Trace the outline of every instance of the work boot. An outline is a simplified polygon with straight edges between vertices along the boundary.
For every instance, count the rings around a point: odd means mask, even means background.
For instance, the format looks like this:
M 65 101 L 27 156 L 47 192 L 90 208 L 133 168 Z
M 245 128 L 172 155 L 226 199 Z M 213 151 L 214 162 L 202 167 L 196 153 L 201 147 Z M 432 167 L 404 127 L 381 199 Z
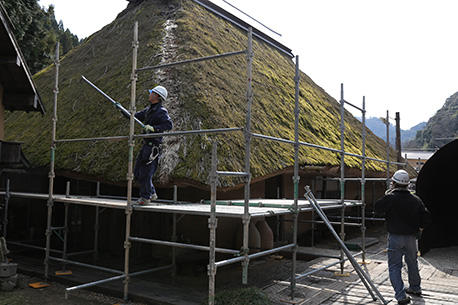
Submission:
M 152 200 L 144 198 L 140 197 L 136 202 L 137 205 L 144 206 L 148 205 L 152 202 L 150 201 Z
M 410 288 L 408 288 L 404 291 L 408 294 L 410 294 L 416 296 L 421 296 L 422 294 L 421 290 L 419 291 L 415 291 Z
M 411 300 L 410 297 L 406 297 L 405 299 L 401 300 L 398 301 L 398 304 L 401 305 L 409 304 Z

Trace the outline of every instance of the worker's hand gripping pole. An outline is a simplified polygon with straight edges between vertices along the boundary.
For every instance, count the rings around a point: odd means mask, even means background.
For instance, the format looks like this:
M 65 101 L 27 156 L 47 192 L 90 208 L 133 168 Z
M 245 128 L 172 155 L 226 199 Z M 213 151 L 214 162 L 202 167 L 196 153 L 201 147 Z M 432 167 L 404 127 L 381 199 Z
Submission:
M 125 117 L 129 118 L 131 113 L 118 102 L 113 99 L 96 86 L 86 78 L 82 75 L 82 79 L 108 100 L 117 108 L 118 108 Z M 141 121 L 134 117 L 135 122 L 139 124 L 142 128 L 145 128 L 145 126 Z

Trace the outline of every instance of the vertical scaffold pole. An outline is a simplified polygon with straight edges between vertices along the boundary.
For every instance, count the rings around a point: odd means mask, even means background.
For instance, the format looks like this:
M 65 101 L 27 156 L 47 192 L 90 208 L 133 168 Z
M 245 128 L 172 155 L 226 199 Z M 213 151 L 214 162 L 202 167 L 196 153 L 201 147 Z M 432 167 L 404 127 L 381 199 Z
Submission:
M 209 296 L 208 305 L 215 305 L 215 283 L 216 269 L 215 258 L 216 236 L 217 221 L 216 216 L 216 199 L 217 183 L 218 179 L 217 174 L 217 144 L 215 140 L 212 147 L 211 170 L 210 174 L 211 192 L 211 205 L 210 216 L 208 220 L 209 232 L 210 232 L 209 239 L 209 263 L 208 267 L 209 285 Z
M 98 245 L 99 225 L 99 217 L 100 215 L 99 206 L 96 206 L 95 209 L 95 215 L 94 234 L 94 246 L 93 260 L 94 264 L 97 262 L 98 258 Z M 100 197 L 101 193 L 100 192 L 100 181 L 97 181 L 96 186 L 96 197 Z
M 58 41 L 56 45 L 55 56 L 55 84 L 53 92 L 54 94 L 53 106 L 52 129 L 51 153 L 50 160 L 49 185 L 47 207 L 47 219 L 46 238 L 45 261 L 45 279 L 48 280 L 51 237 L 52 232 L 51 229 L 52 220 L 53 200 L 54 181 L 55 175 L 54 167 L 55 167 L 56 134 L 57 122 L 57 98 L 59 90 L 58 88 L 59 68 L 60 63 L 59 58 L 59 51 L 60 45 Z
M 64 207 L 64 234 L 63 243 L 62 260 L 63 258 L 62 267 L 62 271 L 66 271 L 67 250 L 68 234 L 68 220 L 69 204 L 65 202 Z M 66 186 L 66 197 L 68 198 L 70 194 L 70 181 L 67 181 Z
M 293 178 L 294 188 L 294 196 L 293 215 L 294 219 L 293 226 L 293 236 L 292 240 L 294 245 L 292 255 L 292 263 L 291 286 L 291 299 L 294 299 L 294 295 L 296 283 L 296 267 L 297 245 L 297 237 L 298 215 L 298 198 L 299 196 L 298 191 L 300 178 L 298 173 L 299 169 L 299 89 L 300 74 L 299 71 L 299 56 L 296 56 L 295 83 L 295 108 L 294 112 L 295 118 L 295 127 L 294 131 L 295 135 L 294 154 L 294 174 Z
M 10 195 L 10 180 L 8 179 L 7 178 L 6 183 L 5 197 L 4 200 L 5 200 L 3 225 L 3 236 L 6 240 L 7 237 L 7 233 L 8 217 L 8 210 Z
M 100 228 L 99 221 L 100 213 L 99 206 L 96 206 L 95 209 L 95 215 L 94 234 L 94 241 L 93 245 L 94 249 L 93 257 L 94 265 L 98 258 L 98 244 L 99 226 Z
M 390 149 L 390 143 L 389 134 L 390 136 L 389 129 L 390 124 L 389 121 L 389 112 L 387 109 L 386 116 L 386 151 L 387 155 L 386 172 L 386 178 L 387 176 L 386 185 L 387 189 L 389 188 L 390 184 L 390 153 L 389 155 Z
M 62 259 L 64 260 L 62 266 L 62 270 L 65 271 L 66 269 L 66 265 L 65 261 L 67 260 L 67 251 L 68 245 L 67 247 L 68 241 L 68 219 L 69 205 L 70 204 L 66 203 L 64 205 L 64 231 L 63 246 Z
M 247 59 L 247 90 L 246 94 L 247 102 L 246 125 L 244 132 L 245 140 L 245 172 L 247 173 L 244 190 L 244 213 L 242 221 L 243 223 L 243 244 L 242 249 L 245 259 L 242 264 L 243 268 L 242 275 L 242 283 L 246 285 L 248 283 L 249 247 L 249 229 L 250 219 L 249 210 L 250 188 L 251 177 L 250 170 L 251 144 L 251 113 L 253 92 L 252 91 L 252 64 L 253 60 L 252 39 L 252 28 L 249 26 L 248 33 L 248 39 L 246 59 Z
M 134 137 L 134 116 L 136 109 L 136 91 L 137 71 L 136 73 L 137 65 L 137 56 L 139 43 L 138 40 L 138 22 L 135 20 L 132 47 L 133 48 L 132 61 L 131 88 L 130 120 L 129 139 L 128 166 L 128 170 L 127 179 L 128 183 L 127 188 L 127 203 L 125 212 L 126 216 L 125 239 L 124 245 L 125 251 L 124 273 L 126 277 L 124 281 L 124 300 L 128 300 L 129 271 L 129 258 L 131 243 L 129 239 L 130 235 L 132 212 L 132 195 L 133 173 L 133 165 Z
M 177 226 L 177 217 L 176 219 L 177 214 L 173 212 L 172 217 L 172 235 L 171 239 L 173 243 L 177 241 L 176 224 Z M 171 273 L 174 278 L 176 275 L 176 247 L 172 247 L 172 271 Z M 178 192 L 177 185 L 174 185 L 173 198 L 174 205 L 178 203 Z
M 366 247 L 365 232 L 366 234 L 365 215 L 365 209 L 366 205 L 365 200 L 365 177 L 366 155 L 366 119 L 365 100 L 365 96 L 363 96 L 362 107 L 362 148 L 361 171 L 361 213 L 362 221 L 361 225 L 362 241 L 362 263 L 365 263 Z
M 340 151 L 341 149 L 340 158 L 341 156 L 340 165 L 340 192 L 341 206 L 342 204 L 341 211 L 341 225 L 340 236 L 342 240 L 345 240 L 345 224 L 344 226 L 345 218 L 345 204 L 344 200 L 345 196 L 345 165 L 344 142 L 345 133 L 344 116 L 344 102 L 345 104 L 344 95 L 344 87 L 342 82 L 341 87 L 341 92 L 340 109 L 341 119 L 340 126 L 341 136 L 340 141 L 341 139 Z M 341 261 L 340 265 L 341 269 L 341 274 L 343 274 L 344 266 L 344 253 L 342 249 L 340 252 L 340 257 Z

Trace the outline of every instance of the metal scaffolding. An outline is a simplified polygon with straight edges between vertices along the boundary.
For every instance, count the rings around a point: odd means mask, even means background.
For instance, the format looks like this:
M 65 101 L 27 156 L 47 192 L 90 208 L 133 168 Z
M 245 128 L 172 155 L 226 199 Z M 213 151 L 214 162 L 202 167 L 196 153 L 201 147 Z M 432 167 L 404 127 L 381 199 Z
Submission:
M 361 228 L 363 244 L 361 254 L 364 262 L 365 256 L 365 194 L 364 189 L 366 180 L 365 169 L 367 160 L 386 163 L 388 179 L 390 164 L 405 164 L 389 161 L 389 148 L 387 144 L 388 160 L 366 157 L 365 97 L 360 108 L 344 100 L 342 83 L 340 105 L 341 120 L 340 127 L 340 149 L 331 148 L 301 141 L 299 137 L 299 120 L 300 116 L 299 93 L 300 74 L 299 65 L 299 55 L 295 59 L 295 75 L 294 140 L 253 133 L 251 129 L 251 110 L 253 98 L 252 79 L 253 48 L 252 43 L 252 28 L 247 30 L 247 46 L 245 50 L 231 52 L 176 62 L 137 68 L 138 40 L 138 23 L 135 22 L 133 33 L 129 134 L 124 136 L 70 139 L 56 139 L 57 107 L 59 68 L 59 44 L 56 48 L 54 100 L 54 107 L 52 121 L 52 139 L 49 178 L 49 190 L 47 195 L 11 192 L 8 181 L 6 192 L 0 193 L 5 195 L 5 202 L 7 207 L 10 196 L 26 198 L 47 199 L 47 215 L 46 244 L 45 248 L 35 247 L 45 251 L 45 278 L 49 279 L 49 262 L 54 261 L 64 264 L 72 264 L 104 271 L 115 274 L 115 276 L 90 283 L 67 288 L 66 294 L 71 291 L 117 280 L 124 280 L 123 298 L 128 300 L 130 277 L 171 268 L 174 274 L 175 262 L 175 248 L 187 248 L 209 252 L 209 262 L 208 266 L 209 286 L 208 303 L 213 305 L 215 296 L 215 276 L 219 267 L 240 262 L 243 268 L 242 275 L 242 283 L 247 285 L 249 260 L 287 250 L 292 250 L 291 295 L 293 299 L 297 280 L 312 273 L 296 274 L 298 216 L 301 211 L 317 212 L 319 216 L 322 209 L 341 209 L 341 222 L 329 223 L 324 218 L 321 223 L 332 224 L 340 224 L 340 241 L 345 239 L 345 225 L 354 225 L 345 222 L 345 207 L 362 206 Z M 136 90 L 138 72 L 240 55 L 246 54 L 247 74 L 246 98 L 247 102 L 245 127 L 178 131 L 164 133 L 143 135 L 135 134 Z M 210 182 L 211 196 L 209 204 L 201 203 L 200 210 L 195 210 L 196 205 L 186 210 L 192 204 L 184 203 L 179 208 L 172 205 L 178 203 L 176 186 L 173 199 L 166 207 L 134 207 L 132 194 L 133 180 L 133 168 L 135 139 L 146 137 L 159 137 L 188 136 L 198 134 L 223 134 L 242 131 L 245 139 L 244 172 L 218 171 L 217 154 L 217 143 L 213 142 L 211 162 Z M 70 196 L 69 185 L 65 196 L 54 194 L 55 162 L 56 145 L 62 143 L 92 141 L 120 141 L 127 140 L 129 149 L 128 154 L 127 193 L 126 199 L 108 198 L 100 195 L 100 189 L 98 185 L 96 197 L 89 198 Z M 289 144 L 294 146 L 294 172 L 293 176 L 294 194 L 293 201 L 283 204 L 266 203 L 264 207 L 251 207 L 250 188 L 251 179 L 250 168 L 251 146 L 253 138 Z M 299 199 L 299 150 L 304 146 L 334 152 L 340 154 L 340 200 L 324 203 L 319 203 L 309 199 L 308 203 Z M 99 206 L 113 208 L 124 209 L 126 218 L 124 249 L 124 270 L 119 270 L 68 260 L 69 256 L 92 252 L 96 258 L 98 252 Z M 252 254 L 249 250 L 249 225 L 253 215 L 268 215 L 273 210 L 275 215 L 293 214 L 292 243 Z M 94 249 L 73 253 L 67 253 L 68 211 L 69 204 L 95 205 L 95 218 Z M 173 232 L 171 241 L 163 241 L 131 236 L 132 215 L 135 210 L 155 212 L 164 212 L 173 214 Z M 130 250 L 133 242 L 172 246 L 172 264 L 136 272 L 130 272 Z M 177 212 L 208 216 L 209 238 L 209 246 L 180 243 L 176 241 L 176 216 Z M 244 186 L 243 212 L 239 210 L 230 212 L 225 210 L 217 203 L 217 185 L 219 176 L 231 176 L 243 179 Z M 217 217 L 236 217 L 241 219 L 243 226 L 243 245 L 241 250 L 216 248 Z M 362 155 L 345 152 L 345 126 L 344 121 L 345 103 L 362 111 Z M 362 178 L 345 178 L 345 156 L 361 158 Z M 361 202 L 352 202 L 345 199 L 345 181 L 355 179 L 361 180 Z M 52 217 L 54 202 L 59 202 L 65 205 L 64 227 L 52 227 Z M 64 233 L 62 250 L 51 249 L 51 234 L 59 230 Z M 331 265 L 340 264 L 342 274 L 345 260 L 349 259 L 353 263 L 353 259 L 342 249 L 339 261 Z M 235 257 L 216 262 L 216 252 L 234 255 Z M 93 87 L 107 98 L 111 98 L 94 85 Z M 61 258 L 51 256 L 51 252 L 62 254 Z M 231 205 L 232 211 L 239 206 Z M 312 224 L 321 222 L 312 219 Z M 4 231 L 6 236 L 6 220 Z

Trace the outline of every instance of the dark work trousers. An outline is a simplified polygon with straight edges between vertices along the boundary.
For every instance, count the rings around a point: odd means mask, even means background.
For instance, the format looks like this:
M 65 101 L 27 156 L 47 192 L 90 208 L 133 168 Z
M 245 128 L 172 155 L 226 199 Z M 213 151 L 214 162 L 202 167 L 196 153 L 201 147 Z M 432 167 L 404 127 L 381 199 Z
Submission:
M 155 173 L 157 169 L 160 155 L 160 148 L 157 146 L 151 146 L 144 144 L 141 149 L 136 159 L 134 171 L 135 178 L 139 184 L 140 190 L 140 197 L 147 199 L 150 199 L 152 194 L 156 193 L 154 186 L 152 182 L 152 178 Z

